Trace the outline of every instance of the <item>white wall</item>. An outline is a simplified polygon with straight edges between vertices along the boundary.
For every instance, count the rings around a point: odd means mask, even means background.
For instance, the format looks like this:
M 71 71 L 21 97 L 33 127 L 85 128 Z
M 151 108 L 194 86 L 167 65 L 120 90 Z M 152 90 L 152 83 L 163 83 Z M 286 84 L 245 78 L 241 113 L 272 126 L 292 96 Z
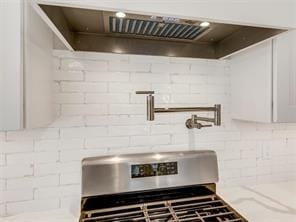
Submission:
M 291 27 L 296 27 L 296 21 L 295 17 L 296 11 L 296 7 L 293 0 L 225 0 L 182 0 L 184 1 L 172 0 L 169 1 L 165 0 L 102 0 L 98 1 L 90 0 L 35 0 L 38 2 L 54 4 L 64 4 L 74 6 L 87 6 L 92 8 L 119 9 L 132 12 L 142 12 L 145 14 L 155 14 L 186 17 L 193 18 L 199 18 L 222 21 L 233 23 L 256 24 L 266 26 Z
M 0 13 L 1 19 L 0 28 L 1 32 L 0 47 L 0 57 L 1 61 L 0 72 L 0 130 L 7 129 L 19 129 L 22 125 L 22 77 L 22 42 L 23 38 L 22 33 L 22 1 L 18 0 L 11 1 L 3 0 L 0 3 Z
M 4 52 L 3 54 L 4 47 L 4 43 L 3 45 L 4 40 L 3 35 L 0 35 L 0 130 L 2 125 L 3 127 L 3 118 L 4 114 L 3 103 L 3 88 L 4 86 L 3 81 L 4 75 L 3 77 L 4 57 Z M 0 27 L 4 27 L 4 4 L 0 4 Z
M 54 80 L 56 111 L 61 115 L 50 127 L 31 130 L 0 133 L 0 215 L 13 214 L 25 211 L 46 210 L 59 208 L 78 209 L 80 194 L 80 180 L 81 158 L 89 156 L 143 152 L 158 152 L 162 151 L 212 149 L 217 151 L 219 162 L 220 184 L 227 186 L 241 184 L 246 185 L 296 179 L 296 124 L 261 124 L 231 121 L 229 113 L 230 89 L 229 66 L 224 61 L 127 55 L 119 55 L 103 53 L 73 53 L 65 51 L 54 51 L 55 82 Z M 204 106 L 222 103 L 222 127 L 188 130 L 183 122 L 190 117 L 191 113 L 165 114 L 156 114 L 155 122 L 146 122 L 145 95 L 135 95 L 135 90 L 156 90 L 156 106 Z

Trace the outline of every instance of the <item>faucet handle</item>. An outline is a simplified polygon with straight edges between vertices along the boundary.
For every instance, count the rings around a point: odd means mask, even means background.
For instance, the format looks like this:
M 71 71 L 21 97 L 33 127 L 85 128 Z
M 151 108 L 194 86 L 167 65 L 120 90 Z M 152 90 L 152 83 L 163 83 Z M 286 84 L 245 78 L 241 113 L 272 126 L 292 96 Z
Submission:
M 197 115 L 192 115 L 192 116 L 189 120 L 188 118 L 186 122 L 186 126 L 188 129 L 192 129 L 195 128 L 200 129 L 204 127 L 212 127 L 212 125 L 210 124 L 203 125 L 202 123 L 198 122 L 197 123 L 198 119 Z
M 147 94 L 151 95 L 154 94 L 154 91 L 136 91 L 136 94 Z

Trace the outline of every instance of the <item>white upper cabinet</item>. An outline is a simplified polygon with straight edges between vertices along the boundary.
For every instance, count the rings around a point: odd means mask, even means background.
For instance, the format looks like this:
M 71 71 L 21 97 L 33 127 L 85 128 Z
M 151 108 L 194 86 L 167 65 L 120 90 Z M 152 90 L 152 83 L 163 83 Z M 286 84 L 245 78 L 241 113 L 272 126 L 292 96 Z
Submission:
M 273 41 L 274 45 L 273 56 L 273 75 L 274 83 L 273 88 L 274 94 L 273 103 L 274 101 L 273 114 L 273 118 L 274 122 L 296 122 L 296 31 L 292 31 L 281 35 Z
M 0 28 L 1 32 L 0 37 L 0 130 L 11 130 L 18 129 L 23 127 L 22 121 L 23 105 L 22 89 L 23 89 L 22 81 L 23 73 L 23 45 L 22 41 L 23 37 L 22 26 L 22 1 L 16 1 L 2 0 L 0 3 Z
M 53 34 L 48 26 L 40 17 L 30 4 L 25 4 L 24 13 L 24 75 L 24 88 L 25 92 L 24 103 L 24 107 L 25 111 L 24 116 L 24 124 L 25 128 L 35 128 L 47 125 L 52 122 L 54 118 L 53 101 L 53 61 L 52 57 L 53 41 Z
M 270 122 L 272 118 L 271 108 L 272 106 L 272 44 L 271 40 L 270 40 L 268 41 L 237 54 L 232 57 L 230 62 L 231 70 L 231 108 L 232 118 L 249 121 Z
M 52 46 L 53 42 L 52 37 L 52 32 L 37 14 L 29 3 L 29 1 L 17 0 L 12 1 L 8 0 L 1 0 L 0 7 L 0 28 L 1 32 L 0 39 L 0 111 L 0 131 L 5 130 L 16 130 L 24 128 L 33 128 L 45 126 L 53 120 L 52 83 Z
M 230 61 L 231 67 L 231 111 L 233 119 L 260 122 L 296 122 L 296 37 L 296 31 L 290 31 L 277 36 L 275 39 L 264 42 L 256 46 L 252 47 L 232 56 Z

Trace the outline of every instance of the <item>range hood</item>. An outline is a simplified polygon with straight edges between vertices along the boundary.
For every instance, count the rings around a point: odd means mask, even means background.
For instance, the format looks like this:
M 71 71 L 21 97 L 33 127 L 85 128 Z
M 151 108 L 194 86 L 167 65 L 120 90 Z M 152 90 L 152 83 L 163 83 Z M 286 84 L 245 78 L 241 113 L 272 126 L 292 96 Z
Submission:
M 116 12 L 60 6 L 46 5 L 40 5 L 40 7 L 47 19 L 63 39 L 73 49 L 79 51 L 90 51 L 119 53 L 153 55 L 215 59 L 223 58 L 247 47 L 272 37 L 287 30 L 281 29 L 269 28 L 211 22 L 210 24 L 202 21 L 160 16 L 152 16 L 128 13 L 120 17 L 116 16 Z

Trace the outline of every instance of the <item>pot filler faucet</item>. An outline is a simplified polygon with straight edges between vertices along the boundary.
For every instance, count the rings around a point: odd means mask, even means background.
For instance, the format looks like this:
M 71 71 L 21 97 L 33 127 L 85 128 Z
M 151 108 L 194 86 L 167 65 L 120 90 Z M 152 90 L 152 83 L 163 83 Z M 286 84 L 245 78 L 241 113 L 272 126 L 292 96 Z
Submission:
M 214 117 L 212 118 L 204 117 L 200 117 L 196 115 L 192 115 L 192 117 L 186 120 L 185 124 L 188 129 L 192 129 L 195 128 L 200 129 L 204 127 L 210 127 L 214 124 L 216 126 L 220 126 L 221 124 L 221 106 L 220 104 L 216 104 L 212 107 L 185 107 L 163 108 L 155 108 L 154 103 L 154 91 L 136 91 L 136 94 L 147 94 L 147 120 L 152 122 L 155 118 L 155 113 L 161 113 L 182 112 L 214 112 Z M 203 125 L 202 123 L 198 122 L 199 121 L 208 122 L 213 123 L 211 124 Z

